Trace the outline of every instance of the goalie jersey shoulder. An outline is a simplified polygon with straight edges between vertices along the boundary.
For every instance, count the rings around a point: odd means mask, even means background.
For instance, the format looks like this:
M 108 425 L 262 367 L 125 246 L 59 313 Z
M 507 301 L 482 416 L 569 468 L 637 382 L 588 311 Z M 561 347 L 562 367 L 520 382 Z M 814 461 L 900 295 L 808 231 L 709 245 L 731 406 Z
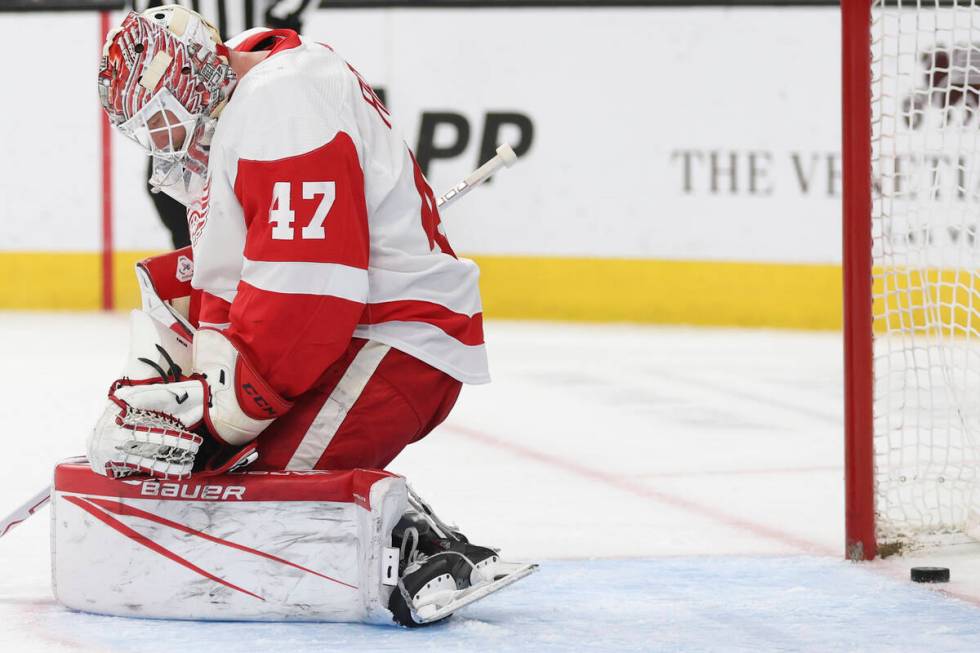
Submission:
M 325 46 L 313 43 L 301 43 L 295 47 L 272 55 L 258 64 L 243 77 L 219 120 L 214 139 L 214 149 L 224 149 L 227 161 L 232 164 L 239 159 L 264 161 L 277 160 L 304 154 L 329 143 L 340 133 L 348 134 L 361 154 L 359 130 L 349 110 L 351 91 L 356 79 L 342 59 Z M 230 179 L 234 183 L 235 170 L 227 169 Z

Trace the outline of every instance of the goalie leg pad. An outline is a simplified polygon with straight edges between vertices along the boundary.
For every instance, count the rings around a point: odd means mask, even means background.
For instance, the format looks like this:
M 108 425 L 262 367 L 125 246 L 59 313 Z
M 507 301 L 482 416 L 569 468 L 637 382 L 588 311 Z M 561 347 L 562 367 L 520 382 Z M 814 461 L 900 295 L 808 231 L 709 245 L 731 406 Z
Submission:
M 52 549 L 54 593 L 58 601 L 73 609 L 107 615 L 200 620 L 315 621 L 393 623 L 387 605 L 397 578 L 397 552 L 389 548 L 391 531 L 408 504 L 404 478 L 375 470 L 284 472 L 248 472 L 171 482 L 148 479 L 117 481 L 94 474 L 87 465 L 64 463 L 56 468 L 52 507 Z

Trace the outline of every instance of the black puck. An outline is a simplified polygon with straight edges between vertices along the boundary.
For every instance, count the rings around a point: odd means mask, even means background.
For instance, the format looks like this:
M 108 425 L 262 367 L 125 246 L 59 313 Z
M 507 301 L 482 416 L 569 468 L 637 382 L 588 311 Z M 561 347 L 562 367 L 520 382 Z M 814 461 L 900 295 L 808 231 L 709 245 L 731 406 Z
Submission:
M 913 567 L 911 570 L 911 580 L 915 582 L 926 583 L 943 583 L 950 581 L 950 572 L 949 568 L 943 567 Z

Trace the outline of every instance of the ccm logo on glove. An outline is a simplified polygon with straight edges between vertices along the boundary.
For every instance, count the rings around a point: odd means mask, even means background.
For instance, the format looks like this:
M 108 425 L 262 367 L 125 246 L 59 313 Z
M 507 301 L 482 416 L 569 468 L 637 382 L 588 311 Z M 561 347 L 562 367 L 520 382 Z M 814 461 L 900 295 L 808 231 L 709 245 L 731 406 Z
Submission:
M 252 384 L 247 383 L 242 385 L 243 392 L 250 397 L 254 404 L 259 408 L 260 412 L 264 413 L 271 418 L 274 418 L 278 416 L 276 409 L 267 401 L 263 398 L 257 389 L 256 390 Z
M 210 433 L 223 442 L 235 446 L 241 446 L 255 439 L 269 423 L 289 410 L 293 405 L 275 392 L 232 341 L 219 331 L 210 329 L 200 329 L 194 339 L 194 371 L 206 377 L 210 390 L 211 404 L 205 416 Z

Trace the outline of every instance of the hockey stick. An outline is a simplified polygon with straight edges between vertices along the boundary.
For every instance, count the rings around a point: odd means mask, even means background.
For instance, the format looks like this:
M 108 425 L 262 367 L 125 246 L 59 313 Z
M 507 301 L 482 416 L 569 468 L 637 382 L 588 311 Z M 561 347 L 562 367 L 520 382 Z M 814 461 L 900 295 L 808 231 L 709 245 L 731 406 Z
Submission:
M 0 537 L 7 534 L 13 527 L 24 521 L 50 501 L 51 486 L 49 485 L 30 499 L 0 522 Z
M 511 147 L 505 143 L 497 148 L 496 155 L 451 189 L 438 198 L 436 205 L 441 209 L 450 205 L 479 185 L 503 167 L 511 167 L 517 158 Z M 173 311 L 163 302 L 158 299 L 151 279 L 144 269 L 137 266 L 137 279 L 141 286 L 150 292 L 143 292 L 143 309 L 169 327 L 177 326 L 193 335 L 193 329 L 183 317 Z M 4 536 L 15 526 L 24 521 L 49 502 L 52 488 L 49 484 L 12 513 L 0 521 L 0 537 Z M 157 299 L 151 302 L 147 297 Z
M 447 192 L 438 198 L 436 203 L 437 208 L 441 209 L 451 204 L 480 184 L 503 167 L 511 167 L 518 157 L 509 145 L 505 144 L 497 148 L 496 155 Z

